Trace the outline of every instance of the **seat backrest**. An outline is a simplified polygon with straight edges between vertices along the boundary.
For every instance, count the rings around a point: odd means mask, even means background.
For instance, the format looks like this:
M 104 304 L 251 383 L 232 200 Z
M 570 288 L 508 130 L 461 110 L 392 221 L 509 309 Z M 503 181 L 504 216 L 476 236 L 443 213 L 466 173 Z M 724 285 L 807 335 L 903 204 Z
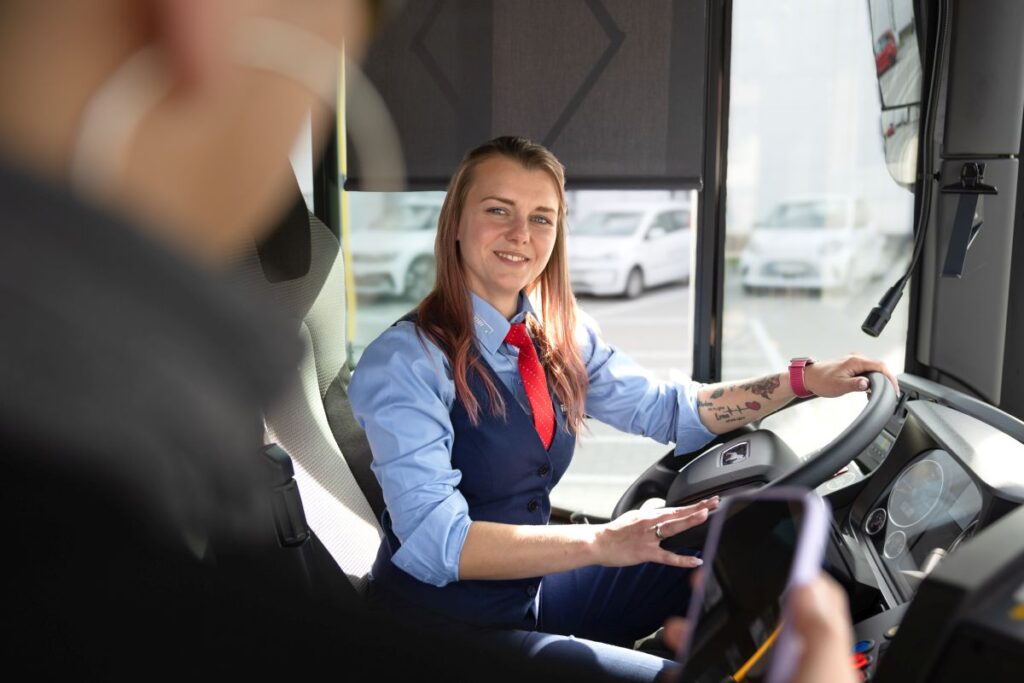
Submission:
M 378 520 L 383 501 L 379 487 L 369 468 L 369 446 L 348 409 L 346 355 L 346 307 L 344 263 L 337 237 L 307 209 L 297 190 L 293 207 L 268 238 L 238 258 L 237 276 L 243 287 L 272 302 L 294 321 L 296 330 L 305 347 L 304 357 L 289 385 L 276 402 L 265 409 L 264 420 L 267 443 L 277 443 L 291 456 L 308 524 L 359 592 L 365 591 L 367 577 L 382 536 Z M 347 462 L 348 449 L 360 456 Z M 324 405 L 329 393 L 331 416 Z M 337 431 L 345 448 L 334 436 Z

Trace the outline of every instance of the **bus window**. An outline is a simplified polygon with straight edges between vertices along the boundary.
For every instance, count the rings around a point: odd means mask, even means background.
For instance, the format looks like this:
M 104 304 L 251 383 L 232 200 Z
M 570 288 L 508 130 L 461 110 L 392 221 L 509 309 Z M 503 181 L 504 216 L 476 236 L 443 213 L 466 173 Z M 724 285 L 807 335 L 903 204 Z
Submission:
M 604 339 L 621 350 L 661 381 L 686 381 L 692 366 L 692 311 L 689 286 L 693 257 L 693 222 L 698 211 L 696 191 L 582 191 L 568 191 L 570 278 L 581 310 L 598 324 Z M 666 452 L 666 446 L 644 437 L 628 434 L 591 419 L 586 430 L 579 436 L 576 458 L 552 495 L 554 506 L 609 517 L 622 492 L 645 468 Z
M 859 332 L 862 316 L 908 264 L 912 231 L 913 195 L 897 185 L 889 175 L 879 129 L 880 113 L 878 68 L 872 59 L 868 4 L 837 0 L 778 3 L 738 0 L 734 5 L 731 76 L 726 234 L 725 303 L 723 325 L 723 379 L 735 379 L 780 371 L 792 356 L 836 357 L 855 350 L 883 360 L 897 373 L 903 369 L 907 324 L 906 301 L 898 308 L 885 335 L 875 340 Z M 861 398 L 842 399 L 846 412 L 833 403 L 813 402 L 770 418 L 772 428 L 786 430 L 785 438 L 798 449 L 810 450 L 830 440 L 860 408 Z M 920 62 L 907 58 L 886 66 L 886 81 L 901 78 L 900 104 L 918 99 Z M 899 50 L 916 51 L 911 14 L 895 19 L 898 25 L 886 28 L 886 45 L 899 40 Z M 784 31 L 763 31 L 768 24 L 787 27 Z
M 355 361 L 366 346 L 384 330 L 411 310 L 433 287 L 435 270 L 434 259 L 434 242 L 440 210 L 445 192 L 348 192 L 349 259 L 356 295 L 356 306 L 350 317 L 354 319 L 355 327 L 352 343 Z

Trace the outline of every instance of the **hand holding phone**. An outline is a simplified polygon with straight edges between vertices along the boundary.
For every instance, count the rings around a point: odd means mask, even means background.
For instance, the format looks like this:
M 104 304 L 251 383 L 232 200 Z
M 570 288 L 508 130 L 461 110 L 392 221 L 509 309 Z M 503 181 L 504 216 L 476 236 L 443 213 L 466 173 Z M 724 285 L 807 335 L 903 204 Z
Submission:
M 803 647 L 796 671 L 788 683 L 817 683 L 821 681 L 832 683 L 854 683 L 860 679 L 855 668 L 849 664 L 851 648 L 854 641 L 852 625 L 848 617 L 849 609 L 846 595 L 841 586 L 825 573 L 821 574 L 809 584 L 794 589 L 790 595 L 786 608 L 787 617 L 792 619 L 793 629 L 800 637 Z
M 826 502 L 816 495 L 803 489 L 773 488 L 749 494 L 736 494 L 726 499 L 712 521 L 704 551 L 705 567 L 699 578 L 690 602 L 688 635 L 678 655 L 684 666 L 682 680 L 717 683 L 723 680 L 783 682 L 791 679 L 802 648 L 784 604 L 790 591 L 813 581 L 819 574 L 828 536 L 830 514 Z

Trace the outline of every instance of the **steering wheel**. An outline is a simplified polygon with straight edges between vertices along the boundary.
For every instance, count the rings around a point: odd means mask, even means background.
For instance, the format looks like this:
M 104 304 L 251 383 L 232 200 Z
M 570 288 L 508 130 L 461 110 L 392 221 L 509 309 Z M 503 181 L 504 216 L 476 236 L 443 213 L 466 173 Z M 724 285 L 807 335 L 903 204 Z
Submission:
M 897 402 L 896 393 L 887 378 L 882 373 L 872 372 L 867 375 L 870 383 L 870 395 L 865 407 L 843 432 L 796 467 L 769 482 L 766 486 L 788 485 L 815 488 L 828 480 L 870 445 L 894 413 Z M 668 501 L 671 485 L 681 477 L 677 458 L 671 451 L 647 470 L 629 486 L 614 508 L 613 518 L 638 507 L 648 498 L 663 497 L 668 505 L 678 505 L 703 492 L 684 493 Z M 749 441 L 752 456 L 760 448 L 789 448 L 769 430 L 748 430 L 741 435 L 723 443 L 722 449 L 728 448 L 732 442 Z M 699 536 L 706 534 L 707 524 L 703 524 L 667 540 L 664 547 L 686 546 L 702 540 Z M 691 462 L 703 457 L 715 457 L 719 448 L 706 450 Z

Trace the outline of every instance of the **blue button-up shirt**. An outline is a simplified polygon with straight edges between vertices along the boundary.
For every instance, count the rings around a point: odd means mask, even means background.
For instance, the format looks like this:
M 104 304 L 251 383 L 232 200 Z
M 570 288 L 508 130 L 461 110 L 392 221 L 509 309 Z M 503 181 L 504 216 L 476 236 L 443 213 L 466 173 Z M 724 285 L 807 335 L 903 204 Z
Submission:
M 450 464 L 454 434 L 450 415 L 456 396 L 449 361 L 438 347 L 419 336 L 413 323 L 405 320 L 389 328 L 367 347 L 354 373 L 348 394 L 356 419 L 365 430 L 373 453 L 372 469 L 381 485 L 393 529 L 402 546 L 391 559 L 397 566 L 419 580 L 439 587 L 458 579 L 459 558 L 471 522 L 466 501 L 458 489 L 462 474 Z M 590 382 L 584 408 L 588 415 L 623 431 L 648 436 L 662 443 L 675 442 L 677 454 L 695 450 L 713 438 L 698 417 L 696 381 L 680 384 L 657 381 L 631 359 L 602 340 L 592 323 L 581 322 L 575 334 Z M 530 406 L 518 372 L 518 349 L 503 342 L 512 322 L 523 322 L 526 316 L 535 314 L 527 298 L 521 295 L 516 315 L 510 321 L 484 300 L 472 294 L 476 343 L 481 356 L 529 415 Z

